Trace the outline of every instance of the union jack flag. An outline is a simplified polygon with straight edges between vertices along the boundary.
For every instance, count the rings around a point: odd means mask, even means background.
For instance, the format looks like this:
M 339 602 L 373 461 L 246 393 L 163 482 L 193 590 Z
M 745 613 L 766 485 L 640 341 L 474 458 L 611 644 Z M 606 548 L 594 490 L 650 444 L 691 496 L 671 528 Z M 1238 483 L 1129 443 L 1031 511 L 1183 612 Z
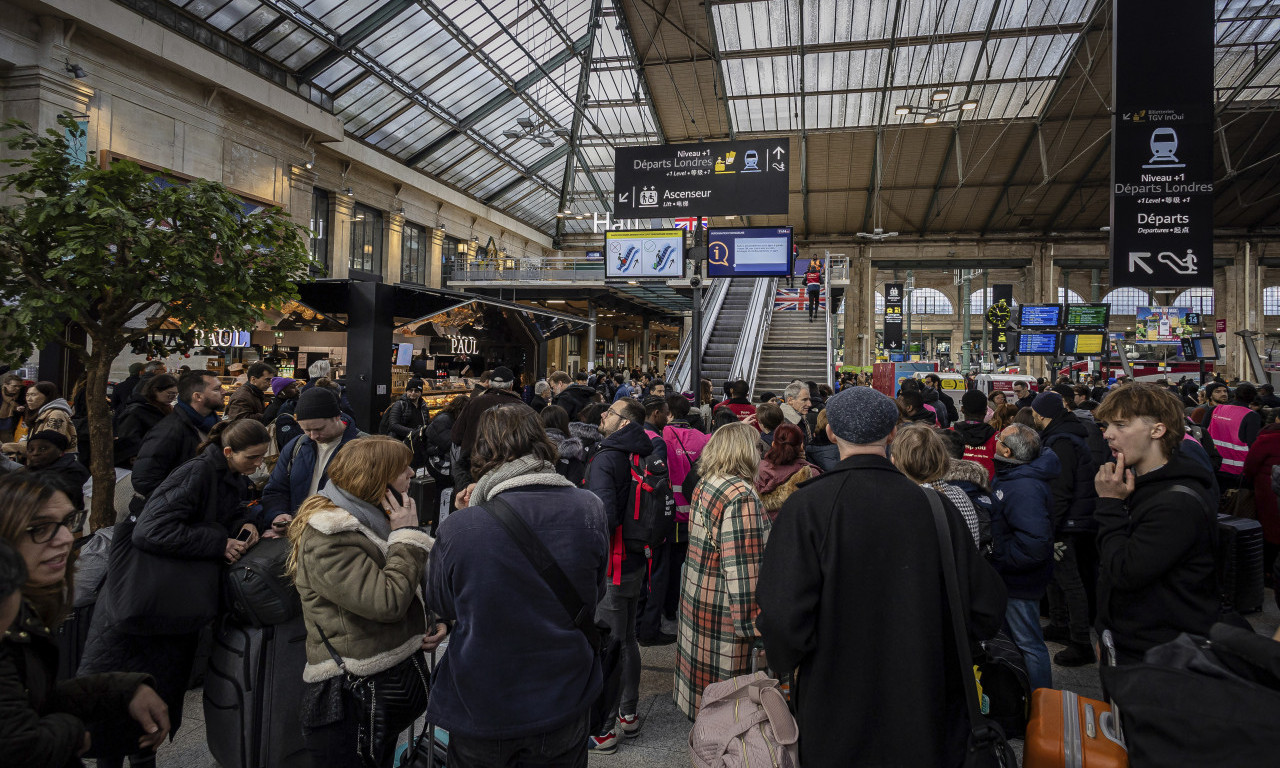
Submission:
M 775 295 L 773 311 L 807 311 L 807 297 L 803 288 L 778 288 Z M 826 304 L 824 288 L 819 290 L 819 308 L 825 308 Z
M 700 224 L 705 228 L 710 226 L 710 219 L 706 217 L 682 217 L 673 219 L 674 227 L 688 231 L 693 231 L 694 227 Z

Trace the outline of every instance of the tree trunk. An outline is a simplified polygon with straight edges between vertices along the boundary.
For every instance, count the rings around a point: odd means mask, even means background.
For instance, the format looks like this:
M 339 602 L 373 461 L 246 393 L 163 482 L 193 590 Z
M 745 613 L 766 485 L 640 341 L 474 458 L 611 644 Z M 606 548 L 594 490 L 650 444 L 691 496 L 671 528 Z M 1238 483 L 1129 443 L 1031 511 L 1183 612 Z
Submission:
M 90 466 L 93 482 L 92 507 L 90 521 L 93 530 L 113 525 L 117 516 L 114 507 L 115 485 L 114 456 L 114 428 L 106 391 L 111 364 L 119 350 L 107 349 L 95 340 L 92 344 L 92 350 L 88 357 L 86 369 L 86 400 L 88 413 L 89 437 L 91 447 Z

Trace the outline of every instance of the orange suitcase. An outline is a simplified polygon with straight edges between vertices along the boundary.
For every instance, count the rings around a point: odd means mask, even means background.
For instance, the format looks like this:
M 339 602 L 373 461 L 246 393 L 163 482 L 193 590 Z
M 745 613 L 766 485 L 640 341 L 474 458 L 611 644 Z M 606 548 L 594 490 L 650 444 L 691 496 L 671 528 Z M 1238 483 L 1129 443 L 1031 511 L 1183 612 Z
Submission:
M 1082 697 L 1070 691 L 1041 688 L 1032 693 L 1031 716 L 1026 732 L 1023 768 L 1124 768 L 1128 765 L 1127 752 L 1111 707 L 1106 703 Z

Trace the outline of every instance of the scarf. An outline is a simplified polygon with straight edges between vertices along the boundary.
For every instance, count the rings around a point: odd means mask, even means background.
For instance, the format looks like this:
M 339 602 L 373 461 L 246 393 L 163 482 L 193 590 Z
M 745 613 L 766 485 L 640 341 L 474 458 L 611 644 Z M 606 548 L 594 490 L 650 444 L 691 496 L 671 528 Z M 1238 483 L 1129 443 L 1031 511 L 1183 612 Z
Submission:
M 512 488 L 533 485 L 575 487 L 573 483 L 555 472 L 554 465 L 530 454 L 491 469 L 478 480 L 470 498 L 471 505 L 476 506 L 504 491 Z
M 362 499 L 352 496 L 340 488 L 335 483 L 329 482 L 318 493 L 352 515 L 363 525 L 383 540 L 387 540 L 391 532 L 389 516 L 383 509 L 377 507 Z
M 220 419 L 217 413 L 212 413 L 207 416 L 201 416 L 192 406 L 180 400 L 175 401 L 174 407 L 182 412 L 187 419 L 202 433 L 207 434 Z

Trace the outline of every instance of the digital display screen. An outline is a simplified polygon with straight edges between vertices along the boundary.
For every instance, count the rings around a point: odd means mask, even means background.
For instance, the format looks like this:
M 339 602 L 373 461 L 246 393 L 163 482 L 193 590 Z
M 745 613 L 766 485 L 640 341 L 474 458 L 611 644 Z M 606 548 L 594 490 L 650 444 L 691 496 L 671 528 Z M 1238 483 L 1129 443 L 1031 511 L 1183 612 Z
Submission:
M 1062 355 L 1085 356 L 1094 356 L 1103 354 L 1107 344 L 1105 331 L 1094 333 L 1066 333 L 1062 335 L 1061 351 Z
M 606 235 L 606 278 L 621 278 L 626 279 L 649 278 L 675 279 L 683 276 L 684 260 L 684 231 L 679 229 L 667 230 L 625 231 L 609 231 Z
M 1058 304 L 1031 305 L 1025 304 L 1020 306 L 1019 326 L 1026 328 L 1053 328 L 1061 325 L 1062 313 L 1062 306 Z
M 1067 304 L 1066 309 L 1066 317 L 1065 326 L 1069 328 L 1105 328 L 1109 321 L 1109 305 L 1104 303 L 1095 303 L 1091 304 Z
M 1216 338 L 1212 335 L 1202 335 L 1200 336 L 1182 337 L 1181 342 L 1184 356 L 1189 360 L 1217 360 L 1219 356 Z
M 725 229 L 715 228 L 708 230 L 708 277 L 760 277 L 783 276 L 789 275 L 793 251 L 791 227 L 755 227 L 753 228 Z
M 1053 355 L 1057 353 L 1059 340 L 1059 334 L 1050 332 L 1040 332 L 1036 333 L 1019 333 L 1018 338 L 1018 355 Z

